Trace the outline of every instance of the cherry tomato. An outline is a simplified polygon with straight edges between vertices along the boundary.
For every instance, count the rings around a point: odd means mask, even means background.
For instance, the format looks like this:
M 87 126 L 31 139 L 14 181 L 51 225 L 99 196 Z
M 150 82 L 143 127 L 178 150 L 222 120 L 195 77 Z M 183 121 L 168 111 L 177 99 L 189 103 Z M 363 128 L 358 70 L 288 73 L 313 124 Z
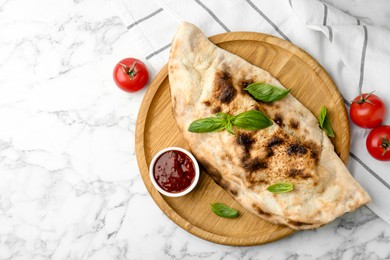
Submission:
M 390 161 L 390 126 L 385 125 L 374 128 L 367 137 L 366 142 L 366 146 L 371 156 L 378 160 L 385 161 Z
M 384 102 L 377 96 L 371 93 L 365 93 L 360 96 L 356 97 L 353 101 L 350 107 L 350 112 L 351 120 L 357 125 L 364 128 L 373 128 L 377 126 L 381 125 L 385 117 L 386 112 L 386 108 Z
M 113 73 L 113 77 L 115 82 L 118 87 L 125 91 L 130 92 L 135 92 L 143 88 L 147 83 L 149 78 L 149 74 L 145 65 L 142 61 L 134 58 L 125 58 L 116 64 Z

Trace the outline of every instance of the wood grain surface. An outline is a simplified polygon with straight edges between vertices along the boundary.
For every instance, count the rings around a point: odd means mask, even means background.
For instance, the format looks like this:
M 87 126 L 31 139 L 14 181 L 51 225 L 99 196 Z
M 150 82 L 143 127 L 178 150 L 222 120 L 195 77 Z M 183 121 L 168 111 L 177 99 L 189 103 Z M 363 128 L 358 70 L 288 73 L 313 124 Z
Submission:
M 176 198 L 171 198 L 161 195 L 153 186 L 149 178 L 148 169 L 153 156 L 161 149 L 171 146 L 177 146 L 189 149 L 178 128 L 172 115 L 167 66 L 163 67 L 150 85 L 146 93 L 138 115 L 136 130 L 136 153 L 141 175 L 148 191 L 156 203 L 165 214 L 182 228 L 199 237 L 219 244 L 243 246 L 262 244 L 283 238 L 296 232 L 287 227 L 272 224 L 247 211 L 243 208 L 221 188 L 203 171 L 199 182 L 194 191 L 184 197 Z M 349 126 L 348 119 L 342 98 L 334 83 L 319 63 L 306 53 L 291 43 L 276 37 L 264 34 L 245 32 L 234 32 L 214 36 L 209 39 L 220 47 L 227 50 L 268 71 L 282 83 L 286 88 L 291 89 L 291 93 L 317 116 L 322 105 L 326 105 L 330 114 L 331 122 L 336 135 L 332 140 L 336 151 L 346 164 L 349 152 Z M 210 203 L 221 202 L 239 210 L 240 216 L 235 219 L 227 219 L 216 216 L 210 209 Z

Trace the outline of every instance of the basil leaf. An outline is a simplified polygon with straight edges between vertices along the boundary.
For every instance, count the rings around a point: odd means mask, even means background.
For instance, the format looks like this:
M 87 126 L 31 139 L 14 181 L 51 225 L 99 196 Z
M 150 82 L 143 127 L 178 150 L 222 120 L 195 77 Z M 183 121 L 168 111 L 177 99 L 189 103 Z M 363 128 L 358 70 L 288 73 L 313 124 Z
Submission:
M 271 120 L 265 115 L 261 112 L 256 110 L 251 110 L 239 114 L 233 118 L 232 122 L 233 126 L 247 130 L 256 130 L 266 128 L 272 125 L 273 124 Z
M 265 102 L 273 102 L 281 99 L 286 96 L 289 92 L 290 90 L 283 89 L 279 87 L 272 85 L 264 83 L 253 83 L 248 86 L 244 89 L 246 90 L 257 100 Z
M 325 106 L 324 105 L 321 109 L 319 117 L 319 122 L 321 129 L 323 126 L 324 122 L 327 115 L 327 110 Z
M 322 106 L 319 117 L 319 122 L 320 126 L 325 132 L 329 137 L 335 137 L 335 135 L 331 126 L 331 123 L 328 115 L 327 110 L 325 106 Z
M 224 130 L 227 122 L 226 118 L 220 116 L 218 117 L 212 117 L 200 119 L 192 122 L 188 128 L 189 133 L 190 132 L 199 133 L 214 132 Z
M 233 209 L 222 203 L 212 203 L 214 204 L 210 204 L 211 208 L 212 211 L 217 215 L 221 217 L 228 218 L 234 218 L 238 217 L 239 213 L 237 210 Z
M 294 188 L 294 187 L 293 183 L 285 182 L 281 182 L 272 185 L 268 187 L 267 186 L 267 190 L 273 193 L 277 193 L 277 194 L 289 192 L 293 190 Z

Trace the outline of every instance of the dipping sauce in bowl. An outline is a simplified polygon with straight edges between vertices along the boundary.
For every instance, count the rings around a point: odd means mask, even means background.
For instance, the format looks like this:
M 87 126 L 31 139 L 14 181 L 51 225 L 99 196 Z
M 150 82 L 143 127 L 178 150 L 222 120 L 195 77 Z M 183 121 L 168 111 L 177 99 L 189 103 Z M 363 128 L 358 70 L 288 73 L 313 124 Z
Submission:
M 176 197 L 182 196 L 190 192 L 197 184 L 199 177 L 199 167 L 193 155 L 184 149 L 177 147 L 168 147 L 168 148 L 161 150 L 153 159 L 150 166 L 150 176 L 153 184 L 159 192 L 167 196 Z

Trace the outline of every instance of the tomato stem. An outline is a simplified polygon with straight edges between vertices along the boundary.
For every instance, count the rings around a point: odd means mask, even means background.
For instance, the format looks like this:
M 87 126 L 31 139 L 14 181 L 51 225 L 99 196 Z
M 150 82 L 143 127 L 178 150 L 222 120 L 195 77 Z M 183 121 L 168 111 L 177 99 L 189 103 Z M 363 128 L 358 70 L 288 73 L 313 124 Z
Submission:
M 125 74 L 129 75 L 131 80 L 132 80 L 134 76 L 139 72 L 135 70 L 136 61 L 134 61 L 130 68 L 126 65 L 121 63 L 119 63 L 120 66 L 121 64 L 122 70 Z
M 383 157 L 390 148 L 390 141 L 387 136 L 385 136 L 380 138 L 381 139 L 381 143 L 380 148 L 383 148 L 384 150 L 382 154 Z
M 375 92 L 376 91 L 371 91 L 373 92 L 368 93 L 364 98 L 362 93 L 360 93 L 360 99 L 358 100 L 354 100 L 351 102 L 359 104 L 368 103 L 375 106 L 375 104 L 370 100 L 368 100 L 369 96 Z

